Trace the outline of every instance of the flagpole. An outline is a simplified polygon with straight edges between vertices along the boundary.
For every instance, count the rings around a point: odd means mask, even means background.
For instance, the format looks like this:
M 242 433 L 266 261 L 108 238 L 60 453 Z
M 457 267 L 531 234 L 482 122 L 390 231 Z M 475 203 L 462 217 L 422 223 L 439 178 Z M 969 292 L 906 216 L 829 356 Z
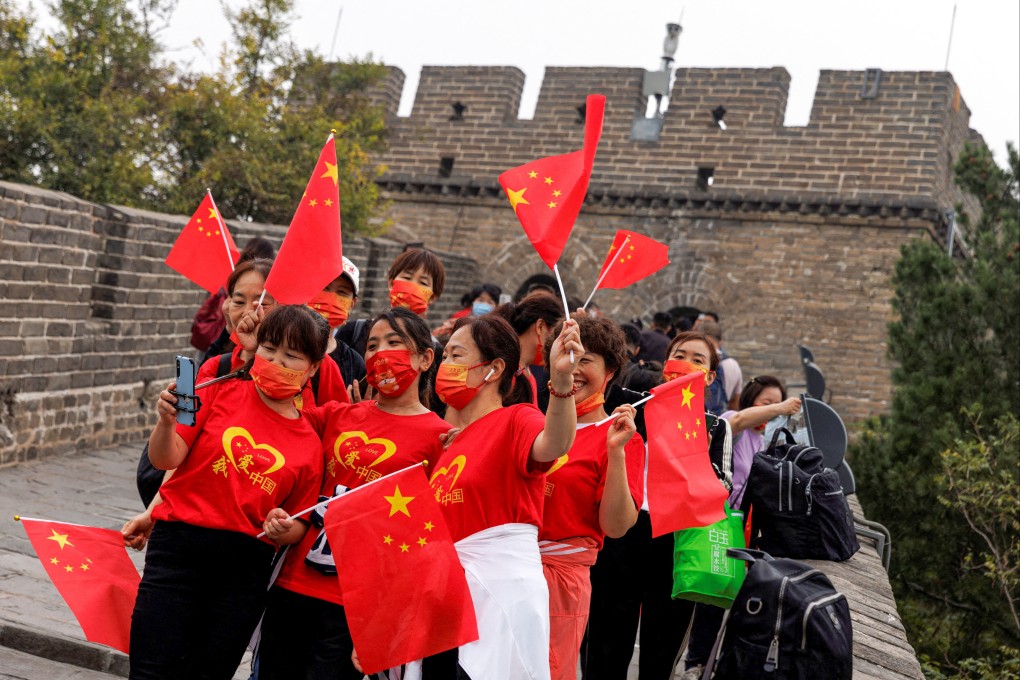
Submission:
M 317 507 L 323 503 L 327 504 L 339 498 L 361 490 L 395 475 L 399 474 L 420 465 L 428 464 L 428 460 L 421 463 L 416 463 L 378 478 L 353 489 L 349 489 L 344 493 L 333 496 L 325 500 L 317 503 L 297 513 L 290 515 L 289 519 L 294 519 L 305 515 L 311 512 Z M 267 532 L 263 531 L 256 536 L 256 538 L 261 538 L 265 536 Z
M 558 263 L 553 265 L 553 270 L 558 283 L 559 288 L 565 311 L 565 321 L 571 318 L 569 307 L 562 279 L 558 270 Z M 575 360 L 573 349 L 570 352 L 570 359 L 572 365 Z
M 599 288 L 599 287 L 609 272 L 611 268 L 616 261 L 616 257 L 613 257 L 606 269 L 602 274 L 595 285 L 595 287 L 582 307 L 582 309 L 586 309 L 586 308 Z M 629 234 L 621 245 L 620 250 L 621 252 L 630 239 Z
M 641 399 L 636 402 L 632 403 L 631 406 L 636 407 L 643 404 L 651 399 L 656 395 L 650 393 L 648 396 Z M 607 423 L 613 420 L 619 414 L 613 414 L 602 420 L 595 423 L 595 427 L 598 427 Z
M 227 256 L 228 262 L 230 264 L 232 271 L 235 269 L 227 238 L 227 228 L 213 197 L 210 188 L 207 188 L 207 193 L 218 221 L 222 229 L 220 229 Z

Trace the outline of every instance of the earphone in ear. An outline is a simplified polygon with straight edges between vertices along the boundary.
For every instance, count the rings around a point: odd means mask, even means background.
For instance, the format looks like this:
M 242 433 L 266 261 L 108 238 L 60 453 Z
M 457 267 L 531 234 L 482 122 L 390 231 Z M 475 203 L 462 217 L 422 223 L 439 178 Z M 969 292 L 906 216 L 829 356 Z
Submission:
M 490 368 L 489 372 L 487 374 L 483 380 L 483 382 L 486 382 L 491 378 L 495 371 L 494 368 Z

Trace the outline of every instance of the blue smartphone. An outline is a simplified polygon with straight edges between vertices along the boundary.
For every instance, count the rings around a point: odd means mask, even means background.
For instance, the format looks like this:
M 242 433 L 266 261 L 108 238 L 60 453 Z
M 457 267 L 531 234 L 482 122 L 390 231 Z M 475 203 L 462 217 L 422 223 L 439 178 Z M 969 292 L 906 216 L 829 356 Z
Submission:
M 177 423 L 192 427 L 196 426 L 196 413 L 198 409 L 198 401 L 195 395 L 196 365 L 193 359 L 183 356 L 176 356 L 176 387 L 174 393 L 178 398 L 176 419 Z

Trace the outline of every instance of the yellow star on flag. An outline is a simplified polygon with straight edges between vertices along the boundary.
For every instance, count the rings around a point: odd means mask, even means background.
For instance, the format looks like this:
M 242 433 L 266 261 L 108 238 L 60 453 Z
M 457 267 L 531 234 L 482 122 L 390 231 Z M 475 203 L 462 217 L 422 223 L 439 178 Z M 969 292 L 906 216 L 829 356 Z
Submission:
M 80 565 L 80 568 L 84 571 L 90 570 L 89 569 L 89 565 L 84 563 Z
M 551 209 L 556 207 L 557 206 L 556 202 L 550 202 L 549 204 L 548 202 L 548 207 Z
M 691 432 L 689 431 L 684 433 L 685 435 L 685 439 L 689 440 L 691 435 Z
M 73 572 L 73 566 L 69 565 L 68 564 L 65 568 L 65 571 L 69 573 L 72 572 Z
M 58 564 L 59 564 L 59 560 L 55 557 L 54 557 L 50 559 L 51 564 L 55 565 Z
M 209 208 L 209 213 L 208 217 L 214 219 L 217 217 L 215 210 L 213 208 Z
M 558 190 L 554 190 L 553 193 L 553 197 L 559 197 L 562 193 L 562 191 Z
M 402 552 L 408 552 L 409 548 L 409 544 L 403 543 L 399 546 Z
M 327 167 L 327 171 L 319 178 L 324 178 L 328 177 L 332 179 L 336 187 L 338 184 L 338 174 L 337 165 L 332 164 L 325 160 L 325 164 Z
M 424 547 L 426 545 L 427 541 L 424 537 L 419 537 L 418 541 L 416 542 L 418 543 L 420 547 Z
M 424 528 L 429 531 L 433 531 L 434 525 L 431 521 L 427 521 L 424 525 Z
M 383 540 L 384 544 L 388 545 L 392 544 L 392 539 L 390 535 L 383 536 Z
M 396 486 L 393 496 L 384 497 L 391 505 L 390 511 L 388 516 L 392 517 L 395 513 L 400 512 L 410 517 L 410 514 L 407 508 L 408 503 L 414 499 L 414 497 L 404 496 L 400 493 L 399 486 Z
M 518 205 L 521 204 L 530 205 L 530 203 L 523 197 L 525 192 L 527 191 L 527 187 L 526 187 L 518 191 L 507 189 L 507 194 L 516 215 Z
M 70 542 L 68 538 L 69 534 L 59 534 L 56 530 L 51 528 L 52 536 L 46 538 L 50 540 L 56 541 L 60 546 L 62 550 L 66 544 L 74 547 L 74 544 Z
M 313 207 L 317 206 L 318 203 L 317 203 L 316 199 L 311 199 L 308 206 Z
M 695 423 L 698 426 L 702 425 L 701 424 L 700 418 L 696 418 Z
M 682 389 L 682 394 L 683 400 L 681 406 L 686 405 L 689 409 L 693 409 L 692 408 L 691 402 L 694 396 L 694 391 L 689 389 L 689 384 Z
M 537 172 L 536 172 L 532 170 L 528 173 L 528 177 L 532 179 L 537 178 Z
M 553 178 L 551 177 L 545 177 L 544 179 L 544 183 L 548 185 L 551 185 L 553 182 Z
M 327 207 L 331 207 L 333 203 L 331 199 L 327 199 L 324 201 L 324 205 Z
M 696 430 L 694 430 L 692 435 L 694 439 L 697 439 L 698 431 Z
M 677 429 L 683 429 L 682 427 L 682 423 L 678 421 L 677 424 Z

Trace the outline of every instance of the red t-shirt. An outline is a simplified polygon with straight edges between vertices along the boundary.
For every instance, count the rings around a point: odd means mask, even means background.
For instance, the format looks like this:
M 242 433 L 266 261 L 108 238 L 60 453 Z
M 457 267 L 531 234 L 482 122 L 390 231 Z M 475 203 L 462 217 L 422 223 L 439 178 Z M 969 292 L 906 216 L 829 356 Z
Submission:
M 607 427 L 599 427 L 590 424 L 579 426 L 571 450 L 556 461 L 546 475 L 544 516 L 539 536 L 541 540 L 560 540 L 576 537 L 589 537 L 595 540 L 601 549 L 605 536 L 599 521 L 599 509 L 606 481 L 608 455 L 606 443 Z M 628 485 L 636 507 L 640 509 L 643 499 L 644 443 L 640 435 L 636 433 L 624 447 Z
M 159 491 L 163 501 L 152 513 L 154 519 L 186 522 L 201 527 L 234 531 L 254 536 L 261 532 L 265 517 L 272 508 L 280 507 L 293 514 L 315 503 L 322 476 L 321 442 L 306 418 L 288 419 L 269 408 L 261 399 L 252 381 L 228 381 L 204 389 L 195 427 L 178 425 L 176 431 L 189 446 L 188 456 Z
M 452 445 L 445 451 L 433 469 L 430 483 L 441 506 L 453 540 L 457 541 L 487 528 L 510 523 L 541 525 L 546 464 L 532 463 L 529 458 L 532 445 L 545 426 L 545 416 L 530 404 L 520 404 L 497 409 L 473 422 L 457 434 Z
M 426 460 L 436 461 L 443 450 L 439 435 L 448 431 L 451 426 L 432 412 L 420 415 L 402 416 L 389 414 L 379 409 L 375 401 L 365 401 L 352 405 L 332 403 L 305 411 L 313 428 L 322 433 L 322 451 L 325 467 L 320 496 L 334 496 L 336 484 L 354 488 L 379 477 Z M 325 574 L 306 564 L 304 559 L 321 531 L 312 525 L 301 541 L 290 550 L 276 584 L 291 591 L 342 605 L 342 597 L 337 576 Z

